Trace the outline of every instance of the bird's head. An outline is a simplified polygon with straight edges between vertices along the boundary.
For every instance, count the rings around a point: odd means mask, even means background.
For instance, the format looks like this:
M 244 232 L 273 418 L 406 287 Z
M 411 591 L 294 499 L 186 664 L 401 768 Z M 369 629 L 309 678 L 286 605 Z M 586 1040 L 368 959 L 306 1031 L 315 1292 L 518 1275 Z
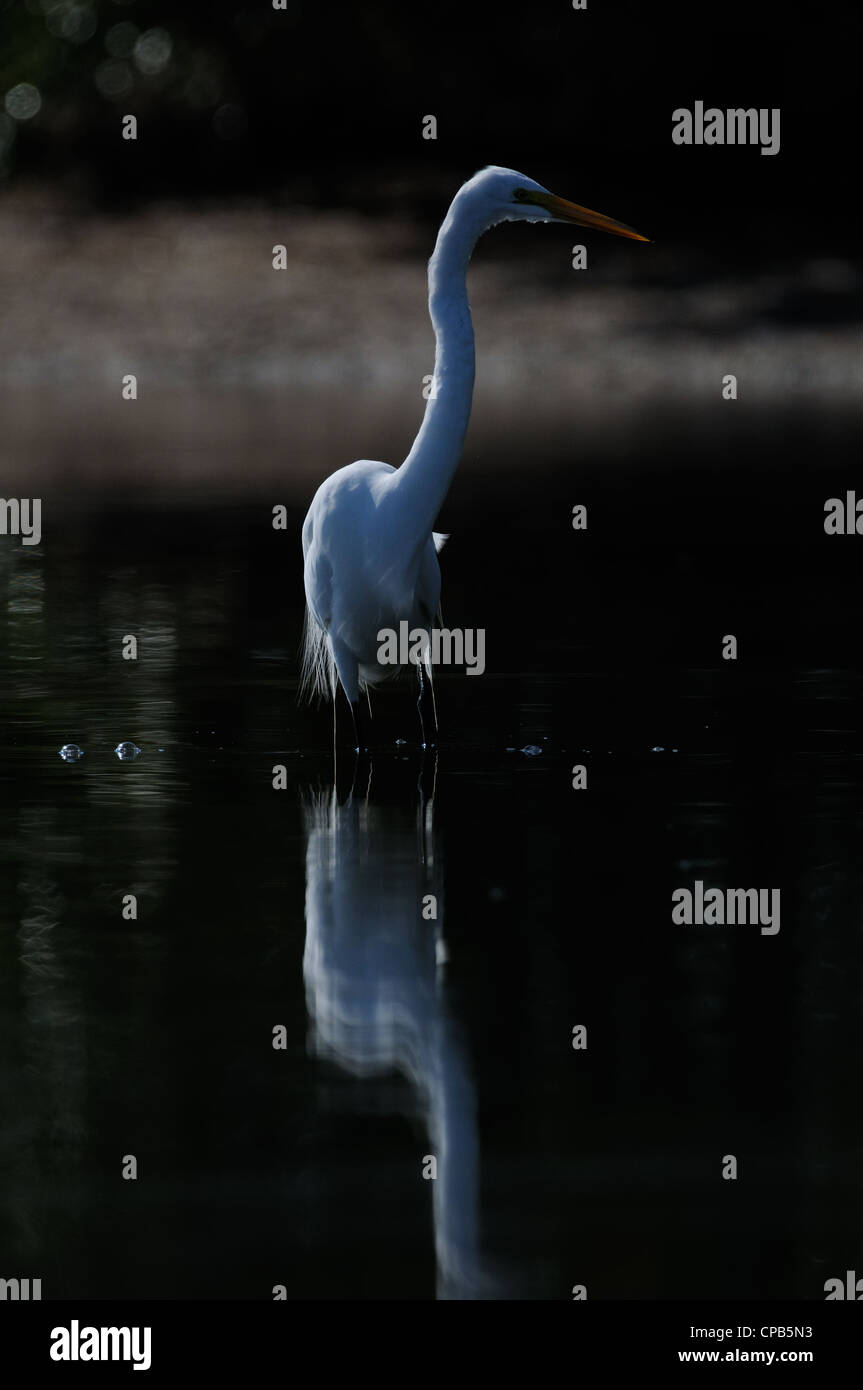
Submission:
M 491 165 L 477 174 L 460 191 L 468 198 L 486 227 L 508 220 L 523 220 L 535 222 L 561 222 L 607 232 L 639 241 L 650 240 L 630 227 L 605 215 L 559 197 L 540 184 L 515 171 Z

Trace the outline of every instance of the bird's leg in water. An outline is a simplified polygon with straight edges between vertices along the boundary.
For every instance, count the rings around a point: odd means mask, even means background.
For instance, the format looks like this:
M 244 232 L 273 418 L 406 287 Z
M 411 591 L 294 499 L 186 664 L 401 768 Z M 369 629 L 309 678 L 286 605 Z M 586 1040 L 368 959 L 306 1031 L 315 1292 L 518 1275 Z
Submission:
M 359 751 L 361 746 L 360 735 L 360 721 L 361 717 L 359 701 L 355 701 L 350 704 L 353 732 L 353 746 L 355 751 Z
M 344 764 L 334 745 L 334 781 L 338 805 L 344 804 L 354 796 L 355 791 L 362 790 L 358 785 L 358 777 L 361 782 L 360 769 L 365 757 L 368 758 L 368 784 L 371 777 L 371 761 L 366 741 L 366 720 L 362 713 L 361 702 L 347 702 L 351 713 L 353 744 L 348 755 L 349 761 L 346 778 Z M 365 795 L 368 796 L 369 785 L 366 785 Z
M 430 748 L 436 746 L 438 739 L 438 731 L 434 698 L 431 677 L 425 675 L 422 662 L 418 662 L 419 692 L 417 707 L 421 732 L 421 740 L 423 747 Z
M 350 706 L 353 724 L 354 747 L 356 751 L 364 751 L 368 749 L 371 733 L 369 716 L 364 711 L 362 699 L 352 702 Z

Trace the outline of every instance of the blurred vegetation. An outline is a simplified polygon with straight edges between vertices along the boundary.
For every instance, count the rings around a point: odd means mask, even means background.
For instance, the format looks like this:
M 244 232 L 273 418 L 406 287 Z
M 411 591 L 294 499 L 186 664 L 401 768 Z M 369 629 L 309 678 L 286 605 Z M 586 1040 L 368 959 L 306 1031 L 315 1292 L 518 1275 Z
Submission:
M 535 0 L 530 6 L 510 7 L 493 0 L 435 0 L 433 7 L 381 0 L 334 6 L 299 0 L 210 0 L 196 6 L 172 0 L 0 0 L 0 183 L 45 179 L 89 205 L 130 205 L 156 198 L 223 198 L 247 194 L 316 205 L 343 203 L 371 213 L 411 199 L 417 212 L 439 217 L 441 190 L 484 163 L 509 163 L 549 182 L 556 177 L 595 206 L 620 205 L 620 188 L 662 241 L 716 238 L 732 251 L 744 236 L 774 245 L 804 221 L 808 243 L 857 248 L 852 206 L 831 192 L 846 183 L 856 114 L 863 11 L 849 3 L 831 8 L 829 25 L 793 23 L 780 0 L 757 0 L 741 15 L 720 10 L 705 20 L 689 0 L 592 2 L 577 13 L 568 0 Z M 670 142 L 671 111 L 696 100 L 782 109 L 782 153 L 766 160 L 754 149 L 681 150 Z M 814 179 L 829 197 L 830 219 L 814 216 L 805 199 Z M 137 142 L 121 139 L 122 116 L 131 112 L 139 121 Z M 438 117 L 438 139 L 422 140 L 422 117 Z
M 243 48 L 252 49 L 265 39 L 268 25 L 280 17 L 270 8 L 247 14 L 235 5 L 211 4 L 198 13 L 165 17 L 164 6 L 137 0 L 5 0 L 1 7 L 0 88 L 4 108 L 0 123 L 0 172 L 5 177 L 22 172 L 67 177 L 95 195 L 109 196 L 114 186 L 120 197 L 130 178 L 137 181 L 143 169 L 145 185 L 170 187 L 177 177 L 194 184 L 196 174 L 189 157 L 202 148 L 240 139 L 248 129 L 242 91 L 249 63 L 241 61 Z M 147 151 L 135 168 L 117 158 L 122 114 L 134 113 L 147 136 L 135 151 Z

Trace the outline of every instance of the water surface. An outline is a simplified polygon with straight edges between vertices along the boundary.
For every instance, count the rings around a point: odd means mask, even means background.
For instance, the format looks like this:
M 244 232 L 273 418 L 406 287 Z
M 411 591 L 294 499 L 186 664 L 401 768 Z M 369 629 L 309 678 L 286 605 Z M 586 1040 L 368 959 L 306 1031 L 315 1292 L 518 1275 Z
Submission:
M 346 752 L 333 776 L 330 715 L 295 703 L 302 612 L 298 530 L 310 490 L 305 480 L 207 495 L 152 482 L 106 492 L 46 478 L 43 544 L 0 546 L 3 693 L 0 834 L 0 1241 L 6 1275 L 42 1277 L 44 1297 L 269 1298 L 280 1283 L 291 1298 L 568 1298 L 577 1283 L 593 1298 L 822 1298 L 824 1280 L 859 1264 L 861 887 L 859 539 L 823 537 L 823 500 L 851 476 L 854 438 L 811 419 L 756 433 L 731 455 L 697 445 L 682 421 L 623 457 L 523 442 L 462 469 L 443 519 L 446 622 L 487 628 L 487 674 L 441 673 L 437 686 L 444 741 L 437 757 L 420 753 L 410 693 L 395 688 L 376 701 L 377 748 L 357 766 Z M 698 878 L 717 886 L 781 887 L 782 930 L 771 938 L 754 926 L 683 928 L 671 923 L 671 891 Z M 588 533 L 574 535 L 568 517 L 579 500 L 591 509 Z M 723 634 L 738 634 L 739 661 L 720 660 Z M 287 531 L 272 530 L 272 505 L 288 506 Z M 572 791 L 573 765 L 588 768 L 588 791 Z M 138 661 L 121 659 L 125 635 L 138 636 Z M 726 1154 L 740 1164 L 736 1183 L 720 1177 Z M 138 1158 L 137 1182 L 120 1178 L 128 1154 Z M 127 739 L 142 751 L 125 761 L 114 750 Z M 57 755 L 67 742 L 85 750 L 73 763 Z M 587 1050 L 570 1045 L 578 1024 L 587 1026 Z M 137 920 L 121 915 L 127 894 L 138 898 Z

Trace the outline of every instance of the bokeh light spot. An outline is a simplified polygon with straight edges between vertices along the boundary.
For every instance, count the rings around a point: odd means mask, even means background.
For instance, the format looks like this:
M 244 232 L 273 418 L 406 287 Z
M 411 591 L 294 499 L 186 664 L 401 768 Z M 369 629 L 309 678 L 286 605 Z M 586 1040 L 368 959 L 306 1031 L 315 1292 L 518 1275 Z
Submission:
M 29 83 L 21 83 L 14 86 L 5 94 L 5 107 L 7 114 L 17 121 L 25 121 L 35 116 L 41 108 L 42 102 L 41 95 L 37 87 Z
M 138 27 L 130 21 L 123 21 L 111 26 L 107 31 L 104 38 L 105 49 L 113 58 L 130 58 L 140 33 Z
M 95 12 L 90 7 L 74 5 L 65 10 L 60 23 L 60 32 L 61 36 L 71 42 L 79 44 L 86 42 L 95 33 L 97 26 L 97 20 Z
M 133 53 L 134 61 L 139 70 L 146 76 L 155 76 L 164 70 L 170 60 L 173 47 L 173 42 L 167 31 L 159 28 L 152 28 L 141 34 L 134 44 Z
M 132 89 L 134 85 L 134 76 L 128 63 L 115 59 L 106 61 L 99 65 L 94 74 L 94 81 L 100 93 L 109 100 L 116 99 L 126 96 Z
M 244 109 L 236 103 L 227 103 L 220 106 L 215 112 L 212 119 L 213 130 L 220 139 L 228 141 L 241 138 L 247 130 L 248 122 Z

